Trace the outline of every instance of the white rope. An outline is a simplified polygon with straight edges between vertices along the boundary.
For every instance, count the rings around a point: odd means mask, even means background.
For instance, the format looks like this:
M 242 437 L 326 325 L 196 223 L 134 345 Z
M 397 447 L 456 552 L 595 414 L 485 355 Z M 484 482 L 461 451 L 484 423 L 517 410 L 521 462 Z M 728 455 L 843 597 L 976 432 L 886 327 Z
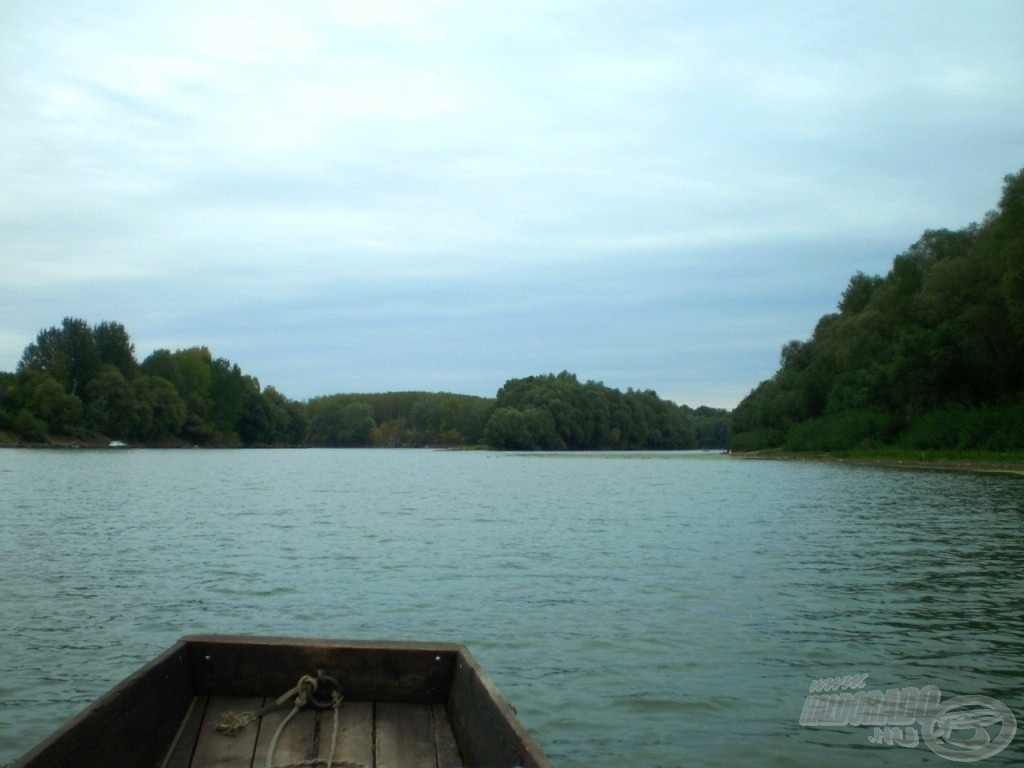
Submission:
M 294 698 L 293 708 L 274 731 L 265 760 L 264 768 L 312 768 L 323 764 L 328 768 L 366 768 L 363 764 L 346 761 L 336 762 L 335 756 L 340 730 L 340 709 L 342 697 L 338 690 L 332 691 L 333 727 L 330 747 L 327 759 L 319 758 L 275 766 L 273 760 L 279 740 L 286 726 L 308 702 L 310 695 L 317 690 L 319 680 L 304 674 L 294 687 L 277 699 L 271 704 L 256 712 L 246 712 L 238 714 L 231 712 L 225 713 L 223 722 L 216 726 L 216 730 L 227 735 L 234 735 L 250 724 L 260 719 L 265 715 L 282 707 L 290 700 Z

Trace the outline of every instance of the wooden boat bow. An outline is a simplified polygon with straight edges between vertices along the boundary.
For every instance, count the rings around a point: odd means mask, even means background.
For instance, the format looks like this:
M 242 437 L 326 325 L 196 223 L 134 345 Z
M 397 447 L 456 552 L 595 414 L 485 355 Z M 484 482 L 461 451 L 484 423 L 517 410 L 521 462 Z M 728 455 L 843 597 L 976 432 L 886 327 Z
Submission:
M 11 768 L 94 768 L 116 765 L 128 768 L 264 768 L 269 753 L 273 766 L 320 766 L 378 768 L 550 768 L 550 763 L 519 721 L 516 714 L 463 645 L 443 643 L 348 641 L 279 637 L 195 635 L 185 637 L 109 691 L 15 763 Z M 296 707 L 291 703 L 263 710 L 294 688 L 305 674 L 316 680 L 314 706 Z M 231 711 L 256 711 L 260 722 L 230 737 L 216 731 L 224 715 Z M 337 738 L 332 738 L 332 717 L 337 721 Z M 293 720 L 281 727 L 291 708 Z

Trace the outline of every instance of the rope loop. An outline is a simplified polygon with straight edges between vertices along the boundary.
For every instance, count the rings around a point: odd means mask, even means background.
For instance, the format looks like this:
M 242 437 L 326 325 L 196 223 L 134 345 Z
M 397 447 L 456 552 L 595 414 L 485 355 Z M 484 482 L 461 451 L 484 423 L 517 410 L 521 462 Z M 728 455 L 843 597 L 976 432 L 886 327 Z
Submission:
M 340 685 L 336 679 L 326 674 L 324 670 L 318 670 L 316 676 L 302 675 L 295 686 L 259 711 L 238 713 L 230 712 L 225 713 L 223 721 L 215 727 L 218 732 L 228 735 L 235 735 L 249 725 L 259 720 L 265 715 L 292 702 L 292 709 L 279 725 L 272 737 L 266 756 L 265 768 L 273 768 L 273 759 L 279 739 L 286 726 L 298 712 L 308 704 L 318 709 L 333 709 L 333 730 L 329 753 L 326 760 L 322 759 L 293 764 L 295 766 L 313 766 L 322 764 L 329 768 L 345 766 L 349 768 L 355 768 L 356 764 L 343 762 L 338 764 L 334 759 L 340 729 L 339 724 L 339 716 L 343 697 Z M 330 701 L 318 699 L 315 694 L 322 687 L 330 690 Z
M 327 700 L 318 699 L 312 692 L 309 696 L 309 701 L 316 709 L 328 709 L 332 708 L 335 695 L 341 696 L 341 687 L 338 681 L 332 677 L 327 675 L 323 669 L 317 671 L 317 676 L 313 690 L 314 693 L 319 691 L 322 686 L 328 686 L 331 690 L 331 698 Z

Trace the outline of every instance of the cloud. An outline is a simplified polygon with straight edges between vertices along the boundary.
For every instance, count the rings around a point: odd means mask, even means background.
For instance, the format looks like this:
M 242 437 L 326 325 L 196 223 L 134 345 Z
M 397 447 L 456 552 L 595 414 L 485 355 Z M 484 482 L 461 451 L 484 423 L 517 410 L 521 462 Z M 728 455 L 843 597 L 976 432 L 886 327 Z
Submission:
M 565 368 L 614 386 L 650 388 L 692 404 L 732 405 L 775 367 L 782 343 L 807 336 L 855 271 L 880 272 L 927 228 L 964 226 L 994 205 L 1001 175 L 1018 170 L 1024 114 L 1019 36 L 1024 10 L 1018 2 L 959 3 L 593 2 L 278 2 L 32 3 L 16 0 L 0 10 L 0 266 L 6 291 L 0 310 L 0 369 L 11 369 L 37 331 L 71 315 L 124 322 L 143 356 L 156 347 L 204 344 L 294 398 L 350 389 L 440 388 L 489 395 L 507 378 Z

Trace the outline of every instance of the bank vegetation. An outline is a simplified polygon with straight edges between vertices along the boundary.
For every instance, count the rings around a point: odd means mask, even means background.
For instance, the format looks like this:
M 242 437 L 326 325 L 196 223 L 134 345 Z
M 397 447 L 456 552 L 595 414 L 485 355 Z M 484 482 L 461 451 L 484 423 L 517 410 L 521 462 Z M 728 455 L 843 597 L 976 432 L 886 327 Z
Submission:
M 979 452 L 1002 453 L 1024 450 L 1024 171 L 1006 177 L 999 205 L 980 222 L 958 230 L 928 230 L 905 252 L 897 256 L 886 276 L 855 273 L 842 293 L 836 311 L 820 318 L 809 340 L 789 342 L 782 348 L 778 372 L 752 390 L 733 412 L 731 446 L 736 451 L 779 449 L 792 452 L 905 451 L 908 459 L 920 452 Z
M 178 350 L 158 349 L 139 363 L 126 327 L 112 320 L 93 325 L 82 319 L 67 317 L 60 325 L 42 330 L 24 352 L 16 372 L 0 373 L 0 444 L 107 444 L 111 442 L 148 446 L 483 447 L 517 450 L 612 450 L 726 448 L 728 441 L 727 411 L 702 407 L 693 409 L 664 400 L 651 390 L 621 392 L 594 381 L 581 382 L 569 372 L 508 380 L 493 398 L 419 391 L 328 395 L 301 402 L 290 399 L 202 345 Z

